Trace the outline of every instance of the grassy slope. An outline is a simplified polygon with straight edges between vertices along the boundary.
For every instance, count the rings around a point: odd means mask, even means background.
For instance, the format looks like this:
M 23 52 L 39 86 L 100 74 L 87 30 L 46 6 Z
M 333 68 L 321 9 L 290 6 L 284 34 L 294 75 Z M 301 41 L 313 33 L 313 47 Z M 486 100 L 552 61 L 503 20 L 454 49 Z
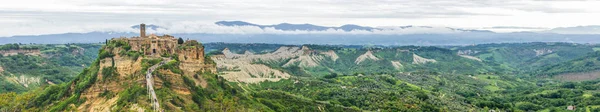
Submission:
M 42 56 L 21 55 L 7 56 L 0 56 L 0 65 L 4 70 L 4 76 L 0 77 L 0 93 L 9 92 L 23 92 L 29 90 L 35 89 L 39 86 L 47 85 L 46 80 L 50 81 L 56 84 L 58 84 L 71 81 L 75 76 L 85 68 L 82 66 L 89 66 L 93 60 L 97 57 L 97 52 L 101 45 L 91 44 L 71 44 L 69 45 L 20 45 L 21 48 L 36 48 L 40 50 Z M 28 78 L 33 77 L 40 78 L 40 84 L 30 84 L 28 88 L 7 80 L 8 77 L 20 77 L 22 76 Z M 81 51 L 82 54 L 74 53 L 72 51 Z M 0 47 L 5 46 L 9 46 L 7 45 L 0 45 Z M 84 49 L 82 52 L 80 48 Z
M 549 65 L 539 69 L 536 74 L 547 75 L 556 75 L 565 73 L 584 72 L 588 72 L 595 71 L 599 69 L 600 69 L 600 52 L 592 52 L 580 58 L 578 58 L 565 62 Z

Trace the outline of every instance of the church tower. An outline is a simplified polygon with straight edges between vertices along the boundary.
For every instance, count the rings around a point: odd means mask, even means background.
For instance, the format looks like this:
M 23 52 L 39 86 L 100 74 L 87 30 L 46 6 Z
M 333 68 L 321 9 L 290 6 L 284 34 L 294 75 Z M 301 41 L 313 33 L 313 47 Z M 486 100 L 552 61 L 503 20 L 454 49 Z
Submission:
M 145 37 L 146 35 L 145 29 L 145 27 L 146 29 L 145 24 L 141 23 L 143 24 L 140 24 L 140 37 Z

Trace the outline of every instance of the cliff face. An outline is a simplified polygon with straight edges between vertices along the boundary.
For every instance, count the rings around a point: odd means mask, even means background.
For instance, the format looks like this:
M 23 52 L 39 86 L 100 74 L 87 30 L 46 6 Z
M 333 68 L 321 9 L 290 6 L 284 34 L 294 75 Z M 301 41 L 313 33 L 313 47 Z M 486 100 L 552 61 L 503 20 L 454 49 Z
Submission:
M 178 110 L 183 106 L 178 103 L 185 104 L 193 104 L 193 100 L 183 100 L 179 101 L 175 104 L 171 102 L 172 98 L 187 99 L 191 99 L 194 92 L 191 88 L 198 87 L 206 88 L 208 84 L 207 80 L 201 75 L 204 73 L 216 73 L 215 65 L 205 60 L 204 53 L 204 47 L 196 41 L 190 41 L 178 46 L 178 48 L 173 48 L 174 54 L 164 54 L 158 58 L 156 55 L 145 55 L 142 51 L 138 51 L 131 49 L 127 42 L 123 42 L 121 38 L 112 40 L 100 50 L 99 58 L 96 63 L 88 68 L 80 76 L 67 87 L 71 96 L 74 96 L 81 101 L 78 105 L 71 105 L 57 109 L 58 110 L 93 111 L 134 111 L 157 110 Z M 150 95 L 157 95 L 155 103 L 151 103 Z M 90 86 L 80 86 L 87 83 Z M 146 83 L 151 81 L 151 85 Z
M 372 52 L 373 51 L 368 50 L 370 51 L 368 51 L 364 54 L 359 56 L 355 61 L 356 64 L 360 64 L 362 62 L 366 60 L 371 60 L 375 61 L 380 60 L 380 59 L 373 55 Z

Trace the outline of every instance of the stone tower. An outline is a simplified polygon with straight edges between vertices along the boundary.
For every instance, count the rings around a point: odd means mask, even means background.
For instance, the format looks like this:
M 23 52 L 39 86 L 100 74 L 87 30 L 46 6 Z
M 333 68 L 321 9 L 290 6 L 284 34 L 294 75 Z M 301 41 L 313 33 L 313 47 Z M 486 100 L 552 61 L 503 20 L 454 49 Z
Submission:
M 145 27 L 146 29 L 145 24 L 141 23 L 143 24 L 140 24 L 140 37 L 145 37 L 146 35 L 145 29 Z

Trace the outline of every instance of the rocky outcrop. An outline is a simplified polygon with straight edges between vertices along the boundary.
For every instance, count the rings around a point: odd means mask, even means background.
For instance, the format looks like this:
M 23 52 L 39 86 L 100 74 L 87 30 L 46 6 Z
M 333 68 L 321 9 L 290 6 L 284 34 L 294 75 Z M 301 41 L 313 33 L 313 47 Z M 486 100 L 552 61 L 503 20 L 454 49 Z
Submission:
M 277 61 L 283 59 L 287 59 L 299 56 L 305 53 L 308 49 L 307 47 L 303 47 L 303 50 L 299 47 L 291 47 L 283 46 L 271 53 L 261 54 L 253 55 L 255 54 L 237 54 L 232 52 L 227 48 L 225 48 L 222 52 L 225 56 L 225 58 L 232 59 L 236 59 L 250 61 L 258 60 L 265 61 Z
M 370 51 L 368 51 L 364 54 L 359 56 L 355 61 L 356 64 L 360 64 L 362 62 L 366 60 L 370 60 L 377 61 L 380 59 L 378 58 L 372 54 L 372 51 L 368 50 Z
M 456 53 L 459 55 L 470 55 L 475 54 L 480 52 L 481 51 L 467 50 L 460 50 Z
M 255 54 L 251 52 L 246 50 L 244 53 L 244 55 L 253 55 Z
M 141 65 L 142 58 L 138 58 L 137 60 L 133 60 L 127 57 L 124 57 L 116 56 L 113 58 L 107 58 L 101 60 L 100 63 L 100 67 L 101 67 L 99 72 L 100 74 L 102 73 L 102 69 L 104 68 L 113 66 L 113 59 L 114 59 L 114 66 L 119 74 L 119 76 L 123 77 L 128 76 L 133 74 L 137 71 L 141 71 L 142 68 Z
M 415 54 L 413 54 L 413 62 L 411 63 L 416 64 L 425 64 L 430 62 L 434 63 L 438 61 L 435 61 L 437 60 L 424 58 Z
M 553 50 L 549 49 L 542 48 L 544 49 L 533 49 L 533 50 L 536 54 L 536 56 L 539 56 L 551 53 L 553 53 Z
M 290 77 L 290 74 L 271 68 L 265 65 L 259 64 L 254 64 L 250 61 L 253 59 L 248 59 L 244 57 L 234 59 L 224 58 L 212 58 L 216 63 L 218 68 L 226 69 L 220 73 L 225 74 L 221 76 L 230 81 L 250 83 L 256 83 L 264 81 L 278 81 L 281 79 L 286 79 Z
M 400 69 L 404 66 L 398 61 L 391 61 L 393 67 L 397 69 Z
M 78 48 L 72 50 L 71 53 L 71 54 L 76 55 L 83 55 L 85 51 L 85 49 L 80 47 L 76 47 Z
M 340 57 L 334 52 L 336 51 L 330 50 L 326 52 L 321 52 L 319 53 L 329 57 L 334 61 L 335 61 Z
M 278 62 L 282 61 L 286 59 L 292 59 L 283 66 L 290 66 L 293 64 L 298 64 L 305 67 L 318 66 L 318 62 L 324 58 L 321 56 L 317 56 L 313 55 L 308 47 L 291 47 L 283 46 L 273 52 L 264 54 L 255 54 L 247 52 L 243 54 L 239 54 L 233 53 L 227 48 L 222 51 L 224 56 L 212 56 L 211 58 L 216 62 L 217 68 L 224 69 L 222 77 L 229 81 L 243 82 L 250 83 L 256 83 L 264 81 L 277 81 L 283 79 L 288 79 L 291 75 L 279 70 L 273 69 L 265 65 L 253 63 L 257 61 L 266 62 Z
M 474 60 L 479 61 L 481 62 L 482 60 L 476 57 L 468 55 L 458 55 L 464 58 L 470 59 Z
M 238 63 L 237 64 L 237 71 L 226 71 L 222 72 L 222 73 L 226 74 L 222 76 L 229 81 L 241 82 L 250 83 L 256 83 L 264 81 L 278 81 L 282 79 L 288 79 L 290 76 L 290 74 L 284 72 L 279 70 L 273 69 L 265 65 L 260 64 Z
M 12 76 L 7 78 L 8 80 L 13 82 L 24 86 L 25 87 L 29 87 L 31 85 L 40 85 L 40 77 L 27 77 L 22 75 L 20 76 Z
M 287 63 L 282 66 L 284 67 L 288 67 L 294 65 L 298 65 L 300 67 L 314 67 L 319 66 L 319 62 L 324 58 L 323 56 L 313 55 L 303 55 L 296 58 L 292 59 L 287 62 Z

